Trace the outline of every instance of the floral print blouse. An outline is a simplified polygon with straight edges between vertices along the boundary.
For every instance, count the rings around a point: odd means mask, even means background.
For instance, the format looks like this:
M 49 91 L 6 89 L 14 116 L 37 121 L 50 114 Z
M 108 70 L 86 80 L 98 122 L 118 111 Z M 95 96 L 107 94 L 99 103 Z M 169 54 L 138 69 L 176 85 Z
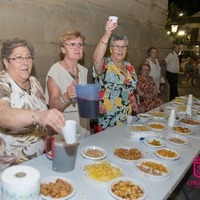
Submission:
M 94 132 L 98 132 L 104 130 L 108 127 L 110 127 L 121 124 L 126 120 L 127 116 L 131 114 L 133 108 L 132 104 L 134 96 L 134 91 L 136 90 L 137 78 L 135 70 L 133 66 L 127 61 L 123 61 L 123 65 L 127 68 L 127 73 L 125 76 L 119 69 L 112 60 L 111 57 L 107 57 L 104 61 L 102 75 L 97 76 L 94 69 L 93 74 L 96 83 L 100 84 L 100 90 L 99 94 L 100 98 L 99 119 L 92 121 L 92 127 L 94 130 Z
M 44 130 L 37 129 L 36 131 L 35 126 L 31 125 L 20 129 L 7 129 L 0 126 L 0 171 L 7 167 L 11 165 L 20 163 L 28 160 L 40 155 L 44 153 Z M 4 100 L 10 102 L 12 108 L 17 108 L 21 109 L 38 110 L 46 110 L 47 108 L 45 101 L 44 93 L 42 88 L 40 84 L 37 79 L 32 76 L 29 79 L 31 88 L 29 93 L 19 87 L 16 83 L 9 75 L 4 69 L 0 73 L 0 101 Z
M 153 77 L 149 76 L 149 82 L 146 82 L 142 75 L 140 75 L 138 76 L 137 91 L 138 92 L 140 99 L 140 107 L 143 107 L 144 111 L 145 112 L 150 110 L 161 105 L 162 104 L 162 100 L 161 99 L 157 97 L 157 88 L 154 80 Z M 140 93 L 140 91 L 143 95 L 141 97 Z

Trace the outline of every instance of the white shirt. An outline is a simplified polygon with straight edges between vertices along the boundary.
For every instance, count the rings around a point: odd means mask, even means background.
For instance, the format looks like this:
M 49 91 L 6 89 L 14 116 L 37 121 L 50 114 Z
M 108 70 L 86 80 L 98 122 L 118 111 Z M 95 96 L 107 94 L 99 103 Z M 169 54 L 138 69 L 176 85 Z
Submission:
M 167 71 L 171 72 L 172 73 L 178 73 L 179 71 L 179 61 L 178 54 L 175 54 L 177 53 L 173 51 L 173 52 L 168 54 L 165 59 L 166 63 L 166 67 Z

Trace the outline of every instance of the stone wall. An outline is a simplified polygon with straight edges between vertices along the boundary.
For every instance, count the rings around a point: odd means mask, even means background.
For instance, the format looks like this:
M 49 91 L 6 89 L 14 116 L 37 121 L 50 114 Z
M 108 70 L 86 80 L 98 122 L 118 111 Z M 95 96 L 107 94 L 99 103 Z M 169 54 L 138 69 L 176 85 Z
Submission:
M 87 45 L 85 49 L 84 58 L 81 62 L 85 66 L 89 68 L 89 72 L 91 72 L 92 64 L 92 56 L 94 49 L 100 38 L 104 32 L 105 23 L 109 15 L 117 15 L 119 18 L 119 26 L 116 32 L 126 34 L 129 39 L 128 59 L 137 69 L 147 56 L 147 49 L 151 46 L 156 46 L 159 50 L 159 60 L 163 59 L 164 55 L 168 52 L 172 42 L 167 37 L 164 27 L 166 22 L 166 13 L 168 1 L 164 0 L 113 0 L 58 0 L 4 0 L 0 2 L 0 44 L 7 39 L 13 38 L 15 37 L 24 38 L 30 41 L 34 44 L 36 54 L 34 64 L 33 74 L 37 77 L 44 87 L 45 83 L 45 77 L 50 66 L 59 59 L 59 38 L 64 31 L 73 29 L 80 30 L 86 37 L 86 41 Z M 91 73 L 89 77 L 89 83 L 91 80 Z

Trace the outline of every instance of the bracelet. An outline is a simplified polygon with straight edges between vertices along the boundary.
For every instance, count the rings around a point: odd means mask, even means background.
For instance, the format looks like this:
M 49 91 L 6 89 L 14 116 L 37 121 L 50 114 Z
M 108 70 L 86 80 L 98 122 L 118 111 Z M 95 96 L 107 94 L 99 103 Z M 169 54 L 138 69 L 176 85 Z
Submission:
M 70 102 L 68 101 L 67 101 L 64 95 L 61 95 L 60 97 L 60 101 L 65 105 L 66 105 Z
M 100 42 L 103 44 L 107 45 L 108 43 L 101 40 Z
M 39 125 L 38 124 L 35 119 L 35 111 L 32 111 L 32 116 L 31 121 L 32 119 L 32 124 L 35 126 Z

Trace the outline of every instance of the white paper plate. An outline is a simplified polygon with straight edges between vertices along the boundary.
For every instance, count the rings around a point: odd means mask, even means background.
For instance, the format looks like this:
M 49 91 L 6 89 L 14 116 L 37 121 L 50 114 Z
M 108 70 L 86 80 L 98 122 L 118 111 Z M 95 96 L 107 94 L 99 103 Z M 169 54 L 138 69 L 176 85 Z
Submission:
M 185 126 L 176 126 L 172 127 L 173 132 L 178 133 L 176 134 L 187 135 L 192 134 L 192 130 L 189 128 Z
M 160 148 L 165 146 L 165 144 L 164 140 L 163 140 L 159 138 L 154 137 L 150 138 L 146 138 L 142 141 L 148 146 L 150 146 L 156 148 Z M 157 141 L 157 146 L 156 144 Z
M 97 162 L 93 164 L 89 164 L 89 166 L 93 166 L 95 167 L 94 170 L 96 170 L 96 173 L 94 174 L 99 173 L 99 176 L 97 177 L 101 177 L 102 174 L 102 177 L 103 180 L 98 180 L 90 176 L 89 172 L 86 168 L 85 170 L 85 173 L 88 178 L 94 182 L 103 184 L 107 184 L 110 181 L 115 178 L 118 178 L 116 177 L 112 178 L 110 178 L 112 173 L 114 173 L 115 173 L 116 176 L 116 173 L 117 172 L 121 173 L 118 177 L 120 177 L 123 175 L 121 168 L 120 168 L 116 165 L 109 162 L 103 161 L 101 162 Z M 109 167 L 104 166 L 104 167 L 101 166 L 102 173 L 101 175 L 100 170 L 98 168 L 99 164 L 100 164 L 103 163 L 109 164 L 109 166 L 115 167 L 113 168 L 115 169 L 110 170 L 112 169 Z M 113 172 L 115 171 L 113 170 L 116 169 L 116 172 Z M 110 180 L 106 180 L 104 179 L 108 179 Z M 85 167 L 88 166 L 87 164 Z
M 183 146 L 187 144 L 188 144 L 188 140 L 187 137 L 183 136 L 179 134 L 172 133 L 168 133 L 165 137 L 168 142 L 173 145 L 179 146 Z
M 148 126 L 152 129 L 150 130 L 157 131 L 162 131 L 166 129 L 167 128 L 165 124 L 158 122 L 150 122 L 149 124 L 148 122 Z M 151 125 L 155 125 L 155 127 L 151 127 L 153 126 Z M 159 127 L 156 128 L 157 125 Z M 161 126 L 161 127 L 160 128 L 160 126 Z
M 155 159 L 141 159 L 135 162 L 136 170 L 143 174 L 144 175 L 149 177 L 158 178 L 162 178 L 168 176 L 170 174 L 170 170 L 167 165 L 166 165 L 160 161 L 159 161 Z M 142 162 L 143 163 L 145 162 L 151 162 L 156 164 L 154 165 L 158 164 L 163 166 L 162 167 L 167 171 L 162 171 L 160 170 L 160 166 L 158 166 L 159 170 L 155 168 L 154 168 L 151 166 L 147 167 L 146 165 L 143 170 L 138 167 L 141 166 Z
M 137 118 L 138 117 L 143 121 L 147 121 L 151 119 L 152 117 L 153 116 L 147 113 L 139 113 L 141 114 L 137 114 Z
M 40 182 L 42 184 L 49 184 L 51 182 L 55 183 L 57 179 L 60 179 L 66 182 L 71 185 L 73 189 L 72 190 L 70 194 L 64 197 L 58 198 L 54 198 L 49 196 L 45 196 L 41 194 L 41 199 L 46 200 L 65 200 L 70 198 L 76 193 L 76 189 L 75 185 L 72 180 L 67 178 L 68 177 L 58 176 L 50 176 L 48 177 L 42 178 Z
M 143 157 L 142 152 L 138 149 L 133 147 L 129 147 L 121 146 L 122 147 L 118 147 L 114 149 L 112 153 L 115 158 L 121 161 L 129 162 L 133 162 L 134 161 L 142 158 Z M 136 154 L 131 154 L 130 155 L 132 159 L 127 159 L 129 158 L 126 159 L 125 157 L 123 158 L 120 157 L 115 154 L 115 150 L 117 149 L 121 149 L 120 148 L 128 151 L 126 152 L 129 153 L 127 152 L 131 149 L 136 149 Z M 135 155 L 135 159 L 134 160 L 134 155 Z M 126 153 L 127 158 L 128 157 L 127 155 Z M 123 153 L 122 154 L 123 156 Z M 142 157 L 139 157 L 140 156 Z
M 140 181 L 134 178 L 126 177 L 119 177 L 121 178 L 116 178 L 109 182 L 108 187 L 108 191 L 111 196 L 118 200 L 124 200 L 126 199 L 116 195 L 112 190 L 113 186 L 121 181 L 130 181 L 132 184 L 137 185 L 138 185 L 143 192 L 143 195 L 140 197 L 136 199 L 139 200 L 144 200 L 146 198 L 147 194 L 147 190 L 144 184 Z M 129 192 L 124 190 L 123 189 L 123 193 L 127 194 Z M 122 187 L 120 187 L 120 191 L 122 192 Z M 132 191 L 132 189 L 128 190 L 131 191 Z M 125 188 L 124 186 L 123 188 Z
M 167 159 L 168 160 L 175 160 L 179 158 L 180 157 L 178 152 L 172 149 L 166 148 L 161 148 L 159 149 L 154 152 L 156 156 L 160 157 L 161 158 Z M 176 155 L 172 157 L 160 155 L 159 152 L 160 151 L 162 150 L 172 152 L 176 154 Z
M 81 154 L 82 156 L 87 159 L 94 160 L 100 160 L 105 158 L 107 154 L 106 155 L 106 151 L 102 148 L 98 146 L 88 146 L 83 148 L 82 147 Z M 94 155 L 94 156 L 87 155 L 87 151 L 89 150 L 93 151 Z M 95 157 L 95 151 L 99 151 L 102 152 L 102 155 L 98 155 L 100 156 L 96 155 Z

